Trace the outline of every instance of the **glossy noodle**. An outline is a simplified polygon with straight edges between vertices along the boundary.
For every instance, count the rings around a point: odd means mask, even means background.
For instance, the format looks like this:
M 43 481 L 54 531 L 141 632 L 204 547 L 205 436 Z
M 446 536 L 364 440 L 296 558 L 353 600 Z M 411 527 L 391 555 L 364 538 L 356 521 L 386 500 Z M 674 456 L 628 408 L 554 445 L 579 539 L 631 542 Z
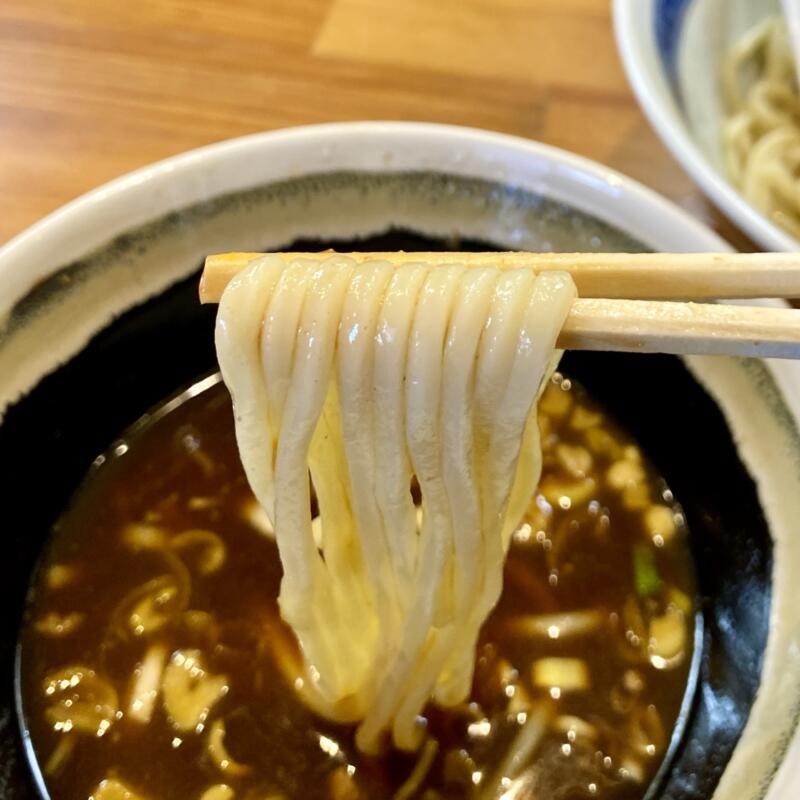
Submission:
M 785 23 L 781 17 L 768 18 L 744 35 L 730 50 L 723 65 L 722 86 L 727 113 L 722 132 L 722 148 L 727 172 L 730 178 L 752 204 L 795 237 L 800 237 L 800 193 L 797 182 L 797 175 L 800 168 L 800 96 Z
M 237 440 L 248 481 L 274 527 L 283 570 L 279 608 L 300 642 L 305 667 L 299 685 L 307 703 L 320 714 L 336 722 L 358 722 L 357 743 L 364 752 L 377 752 L 387 732 L 399 749 L 416 749 L 425 733 L 418 719 L 429 700 L 452 707 L 469 697 L 479 629 L 501 594 L 505 552 L 538 484 L 542 464 L 535 405 L 559 359 L 554 345 L 576 291 L 568 274 L 419 264 L 361 263 L 335 255 L 322 263 L 265 256 L 231 282 L 219 306 L 217 348 L 222 374 L 234 400 Z M 320 514 L 311 518 L 312 487 Z

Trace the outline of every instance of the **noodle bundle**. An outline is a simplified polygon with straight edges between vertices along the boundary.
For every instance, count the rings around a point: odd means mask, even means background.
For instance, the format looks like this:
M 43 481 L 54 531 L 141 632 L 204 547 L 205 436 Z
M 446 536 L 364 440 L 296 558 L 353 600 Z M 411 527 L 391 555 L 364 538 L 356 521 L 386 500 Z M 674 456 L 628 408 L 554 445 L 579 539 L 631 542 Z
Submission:
M 500 596 L 504 558 L 512 535 L 536 487 L 542 466 L 535 404 L 558 360 L 555 343 L 576 292 L 568 274 L 410 263 L 395 267 L 388 261 L 357 262 L 335 254 L 323 262 L 269 255 L 255 261 L 228 286 L 220 304 L 216 336 L 219 364 L 234 401 L 236 431 L 242 462 L 253 491 L 272 521 L 283 567 L 279 608 L 299 640 L 307 674 L 295 684 L 315 711 L 339 722 L 358 722 L 358 747 L 376 753 L 387 731 L 400 749 L 416 749 L 423 733 L 419 717 L 429 699 L 448 707 L 466 700 L 471 687 L 475 647 L 481 625 Z M 312 526 L 312 485 L 320 514 Z M 411 488 L 415 480 L 422 498 L 418 509 Z
M 722 150 L 728 175 L 751 203 L 796 237 L 800 237 L 800 185 L 797 180 L 800 169 L 800 97 L 786 26 L 781 17 L 768 19 L 750 31 L 731 48 L 723 64 L 722 87 L 728 114 L 722 128 Z

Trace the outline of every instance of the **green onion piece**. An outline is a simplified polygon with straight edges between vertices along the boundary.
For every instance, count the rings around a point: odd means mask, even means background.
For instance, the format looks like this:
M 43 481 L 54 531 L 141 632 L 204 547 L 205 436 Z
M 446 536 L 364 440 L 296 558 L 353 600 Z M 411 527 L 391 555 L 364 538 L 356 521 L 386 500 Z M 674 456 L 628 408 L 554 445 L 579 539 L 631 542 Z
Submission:
M 661 587 L 661 581 L 655 561 L 654 553 L 648 545 L 641 544 L 634 546 L 633 555 L 634 581 L 637 593 L 641 597 L 650 597 L 659 592 Z

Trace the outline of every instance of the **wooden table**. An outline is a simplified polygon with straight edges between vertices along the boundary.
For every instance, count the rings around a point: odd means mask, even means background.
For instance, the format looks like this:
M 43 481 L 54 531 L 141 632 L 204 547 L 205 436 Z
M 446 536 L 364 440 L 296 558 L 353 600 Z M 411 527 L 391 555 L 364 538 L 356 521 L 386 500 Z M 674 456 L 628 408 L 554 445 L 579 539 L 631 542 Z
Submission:
M 615 50 L 608 0 L 136 0 L 1 0 L 0 17 L 0 243 L 66 201 L 122 173 L 189 148 L 251 132 L 322 121 L 368 119 L 426 120 L 489 128 L 543 141 L 590 157 L 622 171 L 670 197 L 742 247 L 746 242 L 705 199 L 651 131 L 629 88 Z

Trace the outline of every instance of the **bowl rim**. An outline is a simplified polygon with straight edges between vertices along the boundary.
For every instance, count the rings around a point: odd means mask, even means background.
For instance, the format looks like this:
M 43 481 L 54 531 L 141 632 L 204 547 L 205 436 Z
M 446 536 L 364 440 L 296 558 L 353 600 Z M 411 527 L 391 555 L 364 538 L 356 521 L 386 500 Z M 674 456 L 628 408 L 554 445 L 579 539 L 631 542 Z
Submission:
M 452 170 L 514 184 L 514 170 L 526 171 L 527 184 L 537 178 L 547 196 L 560 199 L 646 241 L 648 236 L 688 242 L 689 250 L 730 250 L 730 246 L 711 230 L 661 195 L 616 171 L 581 156 L 532 140 L 482 129 L 423 122 L 365 121 L 309 125 L 255 133 L 189 150 L 135 170 L 99 186 L 49 213 L 0 247 L 0 283 L 5 287 L 0 302 L 0 319 L 37 283 L 53 271 L 53 251 L 57 249 L 60 266 L 77 259 L 130 229 L 205 199 L 250 188 L 283 177 L 347 168 L 382 171 L 396 170 Z M 606 202 L 611 195 L 617 202 Z
M 617 47 L 630 85 L 651 125 L 674 157 L 717 207 L 756 242 L 766 249 L 778 251 L 800 251 L 800 242 L 781 229 L 750 204 L 727 180 L 714 169 L 692 137 L 677 106 L 666 74 L 657 52 L 654 18 L 655 0 L 613 0 L 613 21 Z

